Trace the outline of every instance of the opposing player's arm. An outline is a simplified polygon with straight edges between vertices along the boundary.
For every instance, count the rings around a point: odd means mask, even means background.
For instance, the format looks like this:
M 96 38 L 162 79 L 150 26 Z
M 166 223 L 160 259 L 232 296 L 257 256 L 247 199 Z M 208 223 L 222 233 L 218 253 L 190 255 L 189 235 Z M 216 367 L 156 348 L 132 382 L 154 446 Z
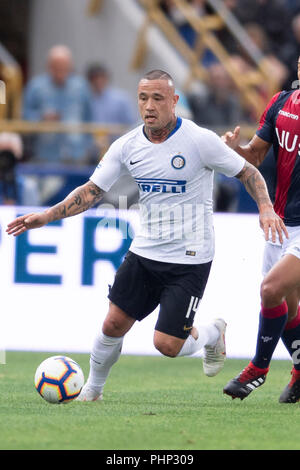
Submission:
M 243 157 L 250 163 L 256 167 L 260 166 L 272 144 L 262 139 L 255 134 L 249 143 L 243 146 L 240 145 L 240 128 L 238 125 L 233 132 L 229 131 L 227 132 L 221 137 L 224 142 L 230 147 Z
M 244 185 L 247 191 L 256 202 L 259 210 L 259 215 L 260 225 L 264 232 L 266 241 L 269 239 L 269 231 L 271 228 L 271 238 L 274 243 L 276 240 L 276 233 L 277 231 L 281 243 L 283 243 L 283 232 L 288 239 L 288 233 L 283 221 L 281 219 L 275 212 L 272 205 L 264 178 L 254 165 L 246 161 L 243 169 L 236 176 Z
M 41 227 L 51 222 L 76 215 L 89 209 L 99 202 L 103 198 L 104 191 L 91 181 L 88 181 L 87 183 L 74 189 L 64 200 L 52 207 L 40 213 L 32 213 L 18 217 L 7 226 L 7 233 L 16 236 L 30 229 Z

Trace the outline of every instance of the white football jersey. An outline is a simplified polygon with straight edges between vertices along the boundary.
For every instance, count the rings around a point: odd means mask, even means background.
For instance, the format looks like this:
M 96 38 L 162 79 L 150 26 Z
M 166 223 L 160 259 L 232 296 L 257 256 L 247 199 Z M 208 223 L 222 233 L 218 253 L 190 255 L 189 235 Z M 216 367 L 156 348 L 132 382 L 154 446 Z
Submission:
M 130 248 L 131 251 L 146 258 L 159 261 L 188 264 L 205 263 L 212 260 L 214 255 L 214 233 L 212 217 L 213 211 L 213 174 L 214 170 L 230 177 L 239 174 L 246 161 L 230 148 L 213 132 L 198 126 L 190 120 L 178 118 L 176 127 L 164 142 L 156 144 L 151 142 L 145 134 L 143 124 L 114 142 L 109 149 L 89 179 L 104 191 L 108 191 L 115 181 L 123 174 L 131 174 L 139 187 L 140 197 L 140 211 L 141 223 L 140 230 L 135 236 Z

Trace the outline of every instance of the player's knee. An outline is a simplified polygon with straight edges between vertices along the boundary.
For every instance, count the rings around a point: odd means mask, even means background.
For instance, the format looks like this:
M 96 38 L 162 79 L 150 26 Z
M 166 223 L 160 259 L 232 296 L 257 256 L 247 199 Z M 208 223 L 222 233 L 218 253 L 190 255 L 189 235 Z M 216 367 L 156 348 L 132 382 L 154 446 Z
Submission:
M 113 318 L 106 318 L 103 324 L 102 329 L 103 333 L 108 336 L 115 337 L 122 336 L 123 330 L 123 325 L 117 320 Z
M 269 306 L 273 306 L 278 305 L 283 302 L 284 296 L 282 290 L 279 284 L 278 286 L 275 282 L 267 281 L 269 280 L 264 280 L 261 285 L 260 295 L 261 295 L 262 304 L 267 307 Z

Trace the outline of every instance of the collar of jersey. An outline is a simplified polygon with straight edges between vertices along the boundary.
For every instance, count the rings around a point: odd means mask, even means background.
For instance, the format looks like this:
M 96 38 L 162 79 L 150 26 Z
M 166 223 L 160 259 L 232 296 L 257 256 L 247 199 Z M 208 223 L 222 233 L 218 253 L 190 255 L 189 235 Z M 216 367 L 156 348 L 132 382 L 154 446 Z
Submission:
M 166 140 L 168 140 L 172 135 L 176 133 L 179 128 L 180 128 L 182 123 L 182 119 L 181 117 L 177 117 L 176 125 L 169 135 L 168 136 Z M 145 130 L 145 126 L 143 126 L 143 133 L 147 140 L 151 142 L 147 135 L 146 136 Z

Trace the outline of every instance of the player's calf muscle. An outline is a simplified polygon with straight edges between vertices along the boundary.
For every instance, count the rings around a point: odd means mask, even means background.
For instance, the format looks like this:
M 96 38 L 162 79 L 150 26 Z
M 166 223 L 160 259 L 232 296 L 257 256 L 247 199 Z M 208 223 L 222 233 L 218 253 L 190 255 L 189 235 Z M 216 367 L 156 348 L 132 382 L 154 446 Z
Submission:
M 180 351 L 185 341 L 185 340 L 171 336 L 156 330 L 154 336 L 154 345 L 156 349 L 164 355 L 170 357 L 176 357 Z

